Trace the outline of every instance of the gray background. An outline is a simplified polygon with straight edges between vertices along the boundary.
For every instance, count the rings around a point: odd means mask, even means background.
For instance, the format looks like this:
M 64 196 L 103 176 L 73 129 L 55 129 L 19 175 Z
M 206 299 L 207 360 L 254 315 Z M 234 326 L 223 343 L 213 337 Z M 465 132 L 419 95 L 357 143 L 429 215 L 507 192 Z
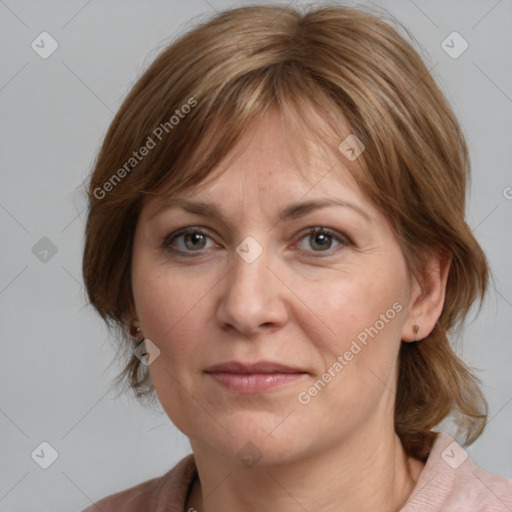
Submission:
M 148 411 L 127 398 L 114 400 L 107 384 L 120 368 L 105 327 L 85 303 L 81 275 L 81 256 L 85 205 L 81 185 L 90 169 L 109 122 L 130 87 L 166 41 L 191 24 L 191 18 L 249 2 L 216 0 L 158 1 L 47 1 L 0 0 L 0 42 L 2 50 L 0 69 L 1 162 L 0 215 L 2 243 L 0 274 L 1 341 L 0 376 L 0 511 L 79 511 L 96 499 L 164 473 L 189 451 L 188 440 L 171 425 L 165 414 Z M 453 106 L 468 136 L 474 172 L 469 196 L 468 221 L 489 257 L 495 280 L 480 316 L 466 325 L 461 351 L 467 363 L 479 369 L 490 405 L 490 424 L 482 437 L 468 450 L 473 459 L 486 470 L 512 478 L 512 388 L 511 361 L 512 275 L 510 271 L 512 200 L 511 150 L 512 98 L 512 4 L 511 0 L 452 1 L 440 0 L 425 2 L 404 0 L 373 3 L 388 10 L 408 28 L 425 52 L 424 57 Z M 58 459 L 46 470 L 37 466 L 30 454 L 44 440 L 58 451 Z M 42 59 L 30 46 L 42 31 L 48 31 L 60 46 L 48 59 Z M 455 60 L 444 51 L 440 43 L 455 30 L 469 43 L 469 48 Z M 48 242 L 47 237 L 58 251 L 53 256 Z

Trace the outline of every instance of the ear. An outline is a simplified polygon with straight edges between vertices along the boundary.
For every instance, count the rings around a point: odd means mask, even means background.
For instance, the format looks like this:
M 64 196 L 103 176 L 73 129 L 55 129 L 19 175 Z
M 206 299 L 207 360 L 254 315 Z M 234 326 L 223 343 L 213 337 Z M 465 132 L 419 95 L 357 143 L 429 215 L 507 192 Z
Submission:
M 433 330 L 443 310 L 447 282 L 451 260 L 448 256 L 435 252 L 431 252 L 428 257 L 421 274 L 412 280 L 411 294 L 409 302 L 409 309 L 407 318 L 402 331 L 402 341 L 407 342 L 412 342 L 426 338 Z
M 126 324 L 128 327 L 131 336 L 136 337 L 140 337 L 142 330 L 134 305 L 132 304 L 129 309 L 128 315 L 126 317 Z

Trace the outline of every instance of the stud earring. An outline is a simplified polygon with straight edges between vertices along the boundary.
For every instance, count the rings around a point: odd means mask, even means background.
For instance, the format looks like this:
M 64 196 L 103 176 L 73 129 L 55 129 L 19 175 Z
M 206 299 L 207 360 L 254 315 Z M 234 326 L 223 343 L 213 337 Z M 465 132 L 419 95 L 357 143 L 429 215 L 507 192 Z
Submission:
M 138 338 L 140 334 L 141 332 L 142 334 L 142 328 L 139 326 L 132 325 L 130 328 L 130 333 L 132 337 Z
M 413 331 L 414 337 L 417 338 L 417 335 L 419 331 L 419 326 L 418 324 L 414 324 L 412 329 Z M 417 340 L 418 339 L 414 340 L 417 341 Z

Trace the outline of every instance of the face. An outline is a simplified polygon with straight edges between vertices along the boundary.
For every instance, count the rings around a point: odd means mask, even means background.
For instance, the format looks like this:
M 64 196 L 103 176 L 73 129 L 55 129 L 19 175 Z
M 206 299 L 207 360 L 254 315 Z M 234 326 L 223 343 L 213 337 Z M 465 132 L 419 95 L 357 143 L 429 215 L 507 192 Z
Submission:
M 398 352 L 409 306 L 409 282 L 403 255 L 388 221 L 368 200 L 339 161 L 315 154 L 305 175 L 298 172 L 277 111 L 269 113 L 241 143 L 244 147 L 211 182 L 160 201 L 154 198 L 145 204 L 137 225 L 133 249 L 132 276 L 135 312 L 145 337 L 159 348 L 160 354 L 149 367 L 157 396 L 170 419 L 191 439 L 192 444 L 235 460 L 247 450 L 262 455 L 261 464 L 290 461 L 329 449 L 386 423 L 393 425 L 394 392 Z

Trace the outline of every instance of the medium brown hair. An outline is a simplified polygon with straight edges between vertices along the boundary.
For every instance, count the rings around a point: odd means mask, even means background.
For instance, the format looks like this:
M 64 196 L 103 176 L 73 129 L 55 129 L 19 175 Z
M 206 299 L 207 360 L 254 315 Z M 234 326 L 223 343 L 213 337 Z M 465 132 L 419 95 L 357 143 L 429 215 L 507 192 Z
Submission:
M 83 275 L 90 302 L 109 325 L 120 328 L 119 346 L 127 358 L 125 368 L 117 378 L 140 399 L 156 397 L 147 368 L 132 354 L 137 342 L 129 333 L 133 300 L 130 276 L 134 230 L 146 195 L 178 192 L 205 181 L 255 121 L 270 108 L 278 108 L 289 127 L 331 151 L 351 172 L 361 188 L 393 225 L 411 275 L 420 275 L 427 254 L 433 249 L 451 258 L 444 308 L 434 330 L 422 341 L 401 344 L 394 425 L 408 454 L 425 460 L 435 435 L 432 431 L 445 417 L 455 416 L 464 445 L 472 442 L 482 433 L 488 408 L 477 379 L 451 348 L 448 336 L 462 323 L 476 299 L 484 300 L 489 271 L 486 258 L 465 220 L 465 193 L 470 166 L 465 138 L 453 111 L 420 56 L 384 15 L 344 6 L 322 7 L 302 13 L 290 7 L 254 6 L 228 10 L 196 26 L 165 48 L 133 87 L 109 127 L 87 187 L 89 204 L 83 261 Z M 353 163 L 336 147 L 348 134 L 355 134 L 366 148 Z

